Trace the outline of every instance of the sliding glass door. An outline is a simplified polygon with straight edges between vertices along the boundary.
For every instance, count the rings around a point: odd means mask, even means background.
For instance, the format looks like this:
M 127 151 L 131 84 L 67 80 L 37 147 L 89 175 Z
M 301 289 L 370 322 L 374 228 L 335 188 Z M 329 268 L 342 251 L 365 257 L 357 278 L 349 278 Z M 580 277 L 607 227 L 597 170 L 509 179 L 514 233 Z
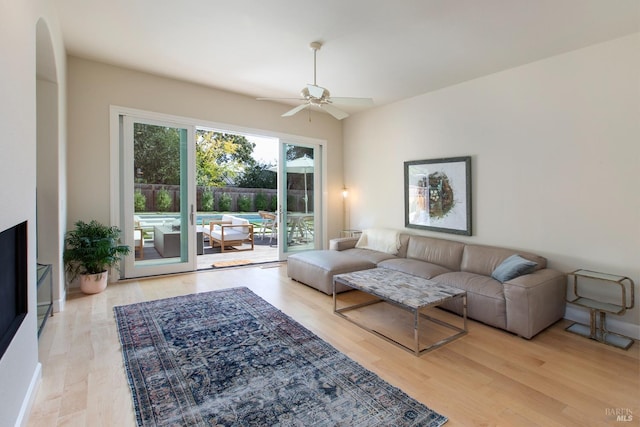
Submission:
M 281 140 L 280 145 L 278 194 L 279 204 L 278 216 L 279 220 L 279 259 L 285 259 L 291 253 L 320 248 L 321 244 L 321 175 L 321 147 L 313 145 L 302 145 L 295 143 Z
M 196 253 L 202 249 L 202 233 L 197 233 L 194 222 L 195 190 L 194 166 L 195 139 L 193 126 L 121 115 L 121 172 L 121 218 L 120 222 L 126 243 L 134 249 L 124 262 L 124 276 L 128 278 L 196 270 Z
M 206 201 L 203 195 L 200 201 L 201 219 L 197 221 L 196 213 L 197 175 L 202 172 L 196 168 L 196 127 L 200 123 L 194 120 L 121 107 L 111 106 L 111 165 L 111 200 L 113 222 L 122 230 L 123 241 L 133 249 L 121 265 L 121 279 L 198 270 L 198 255 L 206 253 L 200 260 L 201 266 L 213 264 L 206 257 L 214 254 L 202 226 L 203 218 L 233 211 L 222 205 L 222 199 L 214 191 Z M 274 250 L 274 259 L 286 260 L 289 253 L 321 248 L 326 237 L 324 233 L 322 177 L 324 153 L 322 141 L 309 139 L 276 139 L 271 137 L 273 143 L 278 145 L 277 166 L 268 170 L 277 172 L 277 198 L 269 197 L 269 204 L 253 202 L 250 207 L 255 208 L 255 213 L 233 202 L 230 207 L 257 218 L 259 209 L 275 215 L 276 221 L 265 227 L 264 221 L 252 217 L 261 233 L 267 238 L 268 246 Z M 212 185 L 200 183 L 200 187 Z

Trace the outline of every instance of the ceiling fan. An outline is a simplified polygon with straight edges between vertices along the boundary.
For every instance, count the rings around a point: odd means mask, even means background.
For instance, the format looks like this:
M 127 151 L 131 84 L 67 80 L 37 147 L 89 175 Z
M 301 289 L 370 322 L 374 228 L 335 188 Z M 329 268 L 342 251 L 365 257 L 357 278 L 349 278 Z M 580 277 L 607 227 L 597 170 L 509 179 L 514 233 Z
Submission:
M 311 43 L 309 47 L 313 50 L 314 58 L 314 75 L 313 84 L 309 84 L 300 91 L 300 98 L 256 98 L 259 100 L 272 100 L 295 99 L 305 102 L 304 103 L 282 114 L 282 118 L 292 116 L 301 111 L 312 106 L 315 106 L 323 109 L 340 121 L 350 115 L 333 105 L 334 104 L 361 106 L 369 106 L 373 105 L 373 100 L 369 98 L 337 97 L 331 97 L 330 92 L 325 88 L 321 87 L 316 84 L 316 55 L 318 50 L 320 50 L 322 43 L 316 41 Z

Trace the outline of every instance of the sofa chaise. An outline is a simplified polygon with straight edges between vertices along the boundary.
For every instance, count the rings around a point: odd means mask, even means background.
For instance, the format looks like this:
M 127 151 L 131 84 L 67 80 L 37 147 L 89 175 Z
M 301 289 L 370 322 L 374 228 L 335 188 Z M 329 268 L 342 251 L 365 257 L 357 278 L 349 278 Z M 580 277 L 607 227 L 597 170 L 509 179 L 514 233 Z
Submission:
M 563 317 L 565 309 L 566 274 L 547 268 L 546 258 L 531 253 L 498 247 L 465 243 L 443 239 L 396 232 L 397 243 L 392 245 L 376 243 L 371 237 L 376 232 L 367 229 L 360 237 L 332 239 L 329 250 L 317 250 L 291 255 L 288 259 L 288 277 L 315 288 L 327 294 L 333 294 L 333 275 L 377 267 L 400 271 L 442 283 L 467 291 L 468 317 L 529 339 Z M 445 309 L 462 314 L 461 302 L 450 302 L 442 305 Z M 351 289 L 336 283 L 336 292 L 342 292 Z

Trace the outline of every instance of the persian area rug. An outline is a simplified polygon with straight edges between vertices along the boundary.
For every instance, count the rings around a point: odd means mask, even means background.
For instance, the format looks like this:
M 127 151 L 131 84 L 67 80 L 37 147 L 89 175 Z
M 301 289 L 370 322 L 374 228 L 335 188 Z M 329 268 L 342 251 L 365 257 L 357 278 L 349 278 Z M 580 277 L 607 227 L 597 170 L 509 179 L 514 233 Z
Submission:
M 114 311 L 138 424 L 144 426 L 439 426 L 447 422 L 447 418 L 431 410 L 381 379 L 344 355 L 245 287 L 222 290 L 115 307 Z

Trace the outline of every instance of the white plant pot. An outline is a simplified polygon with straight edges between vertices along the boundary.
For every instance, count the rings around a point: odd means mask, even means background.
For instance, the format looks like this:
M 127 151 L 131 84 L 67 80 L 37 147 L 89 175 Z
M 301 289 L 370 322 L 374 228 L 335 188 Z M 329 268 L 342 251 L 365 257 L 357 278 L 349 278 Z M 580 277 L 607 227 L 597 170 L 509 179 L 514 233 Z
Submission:
M 92 274 L 82 275 L 79 276 L 80 286 L 81 291 L 86 294 L 94 294 L 99 293 L 105 290 L 107 286 L 108 280 L 108 271 L 104 271 L 104 272 L 96 274 Z

